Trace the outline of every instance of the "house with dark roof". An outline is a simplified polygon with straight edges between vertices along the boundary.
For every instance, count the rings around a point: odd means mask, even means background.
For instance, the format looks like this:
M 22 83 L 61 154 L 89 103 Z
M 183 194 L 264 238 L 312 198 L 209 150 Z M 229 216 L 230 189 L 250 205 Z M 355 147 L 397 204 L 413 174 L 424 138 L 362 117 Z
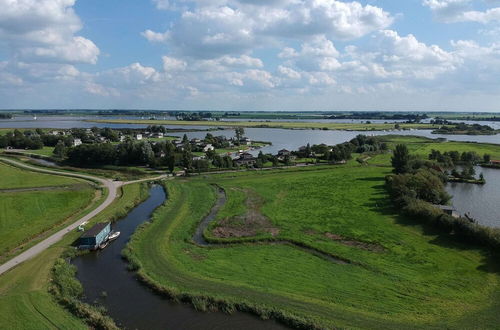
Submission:
M 79 249 L 87 249 L 94 250 L 98 249 L 100 245 L 106 241 L 111 231 L 111 222 L 105 223 L 98 223 L 88 230 L 79 238 L 78 245 Z
M 249 153 L 246 152 L 241 154 L 240 155 L 237 159 L 234 160 L 236 164 L 236 165 L 241 166 L 247 166 L 254 165 L 256 162 L 257 158 L 256 158 L 252 155 Z

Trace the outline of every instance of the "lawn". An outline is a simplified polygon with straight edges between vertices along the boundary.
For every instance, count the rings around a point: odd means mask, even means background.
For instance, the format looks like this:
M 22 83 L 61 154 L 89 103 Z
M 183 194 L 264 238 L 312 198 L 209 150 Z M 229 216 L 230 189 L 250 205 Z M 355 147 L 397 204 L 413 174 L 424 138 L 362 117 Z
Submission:
M 68 177 L 28 171 L 0 162 L 0 177 L 2 178 L 0 181 L 0 189 L 23 188 L 43 187 L 50 186 L 63 186 L 81 183 L 82 181 Z
M 27 261 L 8 272 L 0 276 L 0 329 L 88 329 L 89 327 L 58 304 L 54 300 L 48 290 L 51 277 L 50 271 L 55 261 L 66 247 L 82 234 L 75 231 L 67 234 L 63 240 L 34 258 Z M 146 197 L 146 191 L 141 184 L 131 184 L 123 187 L 123 195 L 117 199 L 104 211 L 92 220 L 89 226 L 97 222 L 107 221 L 123 216 L 131 208 Z
M 272 128 L 295 129 L 317 129 L 340 130 L 358 130 L 362 131 L 381 130 L 389 130 L 394 129 L 394 124 L 382 124 L 374 123 L 370 124 L 354 123 L 341 123 L 301 122 L 269 122 L 235 121 L 188 121 L 166 120 L 135 120 L 113 119 L 105 119 L 101 120 L 89 120 L 89 122 L 120 124 L 133 124 L 156 125 L 172 125 L 195 126 L 235 127 L 249 127 Z M 399 124 L 401 129 L 435 129 L 440 127 L 442 125 L 424 124 L 408 124 L 402 123 Z
M 96 192 L 89 184 L 77 186 L 77 189 L 58 189 L 43 191 L 0 192 L 0 256 L 9 251 L 33 238 L 37 235 L 53 228 L 73 218 L 73 216 L 83 210 L 91 204 Z
M 348 165 L 315 169 L 232 173 L 166 183 L 170 201 L 156 212 L 153 223 L 135 235 L 130 244 L 131 260 L 139 265 L 139 274 L 162 288 L 199 297 L 210 297 L 269 314 L 284 315 L 323 327 L 372 328 L 493 328 L 500 324 L 500 267 L 485 251 L 456 243 L 449 238 L 398 215 L 390 204 L 384 186 L 384 177 L 391 170 L 386 167 Z M 195 246 L 190 239 L 197 224 L 209 211 L 215 200 L 214 182 L 228 191 L 228 202 L 220 211 L 218 221 L 245 216 L 251 206 L 277 231 L 257 233 L 257 237 L 274 239 L 277 243 L 243 243 L 205 247 Z M 284 241 L 294 242 L 350 262 L 339 264 L 293 245 L 283 244 Z

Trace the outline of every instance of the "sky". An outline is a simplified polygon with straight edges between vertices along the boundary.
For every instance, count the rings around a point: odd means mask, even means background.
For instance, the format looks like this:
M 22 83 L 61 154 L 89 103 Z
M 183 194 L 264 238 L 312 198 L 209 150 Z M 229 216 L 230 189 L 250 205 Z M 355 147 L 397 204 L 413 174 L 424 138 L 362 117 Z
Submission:
M 500 0 L 367 0 L 350 1 L 328 0 L 0 0 L 0 109 L 66 109 L 118 109 L 306 111 L 318 110 L 459 111 L 500 111 Z

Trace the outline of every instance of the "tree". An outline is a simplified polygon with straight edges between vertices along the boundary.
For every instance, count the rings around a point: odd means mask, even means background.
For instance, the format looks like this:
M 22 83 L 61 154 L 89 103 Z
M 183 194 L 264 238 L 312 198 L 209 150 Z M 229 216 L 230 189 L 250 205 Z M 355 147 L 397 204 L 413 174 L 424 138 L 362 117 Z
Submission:
M 243 137 L 245 133 L 244 128 L 242 127 L 238 127 L 236 128 L 235 129 L 235 135 L 237 140 L 240 141 Z
M 182 166 L 188 169 L 190 169 L 192 166 L 192 153 L 188 150 L 184 150 L 182 154 Z
M 59 140 L 55 147 L 53 151 L 53 153 L 57 158 L 62 159 L 66 154 L 66 147 L 63 141 L 61 140 Z
M 407 173 L 409 171 L 409 167 L 410 155 L 407 146 L 403 144 L 398 144 L 394 150 L 394 154 L 392 158 L 392 165 L 394 169 L 394 172 L 397 174 Z
M 166 161 L 168 169 L 170 173 L 173 173 L 175 166 L 175 156 L 172 152 L 172 154 L 170 154 L 166 157 Z
M 485 163 L 489 163 L 491 160 L 491 155 L 487 154 L 484 154 L 483 156 L 483 160 Z

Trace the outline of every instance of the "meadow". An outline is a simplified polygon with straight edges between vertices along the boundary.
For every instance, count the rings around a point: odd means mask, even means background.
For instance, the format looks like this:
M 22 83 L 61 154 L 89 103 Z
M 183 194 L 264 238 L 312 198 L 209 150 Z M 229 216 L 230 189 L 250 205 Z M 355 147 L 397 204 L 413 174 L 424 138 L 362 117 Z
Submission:
M 51 284 L 52 276 L 51 269 L 64 251 L 82 234 L 75 231 L 67 234 L 63 240 L 43 252 L 35 258 L 29 260 L 1 276 L 0 277 L 0 329 L 89 329 L 88 325 L 58 304 L 55 299 L 48 291 Z M 108 208 L 92 220 L 87 226 L 88 229 L 93 223 L 113 220 L 125 215 L 127 211 L 147 196 L 147 190 L 140 184 L 133 184 L 122 187 L 122 196 L 116 199 Z
M 243 121 L 188 121 L 166 120 L 135 120 L 113 119 L 104 119 L 102 120 L 88 120 L 88 122 L 118 124 L 132 124 L 155 125 L 172 125 L 195 126 L 233 127 L 245 127 L 268 128 L 299 129 L 315 129 L 338 130 L 354 130 L 358 131 L 387 130 L 393 130 L 395 125 L 393 123 L 383 124 L 375 123 L 369 124 L 355 123 L 301 122 L 281 122 L 275 121 L 271 122 Z M 410 124 L 400 123 L 400 129 L 436 129 L 442 125 L 424 124 Z
M 33 172 L 17 168 L 0 162 L 0 176 L 4 178 L 0 186 L 0 261 L 17 253 L 27 244 L 31 244 L 33 240 L 41 238 L 42 234 L 57 229 L 60 225 L 74 219 L 92 205 L 94 200 L 102 194 L 86 181 L 55 175 Z
M 45 187 L 52 186 L 52 187 L 69 185 L 82 182 L 75 179 L 67 177 L 28 171 L 0 162 L 0 176 L 2 179 L 0 182 L 0 189 L 25 188 Z
M 357 166 L 351 165 L 303 170 L 269 171 L 223 174 L 166 183 L 170 200 L 154 214 L 153 222 L 135 234 L 125 254 L 142 277 L 155 288 L 172 296 L 188 298 L 198 309 L 208 309 L 214 304 L 229 310 L 236 308 L 252 311 L 265 317 L 274 317 L 295 326 L 366 328 L 493 328 L 500 323 L 500 315 L 496 312 L 500 307 L 500 266 L 485 250 L 460 244 L 432 229 L 421 226 L 418 222 L 401 216 L 392 208 L 384 186 L 384 177 L 391 169 L 385 166 Z M 224 245 L 198 246 L 192 242 L 192 235 L 200 220 L 208 213 L 216 198 L 214 183 L 227 191 L 228 201 L 219 213 L 217 224 L 243 228 L 251 206 L 273 230 L 257 232 L 254 241 L 248 241 L 249 237 L 230 237 Z M 345 261 L 339 263 L 311 252 L 318 251 Z M 219 225 L 213 225 L 207 230 L 212 236 Z

